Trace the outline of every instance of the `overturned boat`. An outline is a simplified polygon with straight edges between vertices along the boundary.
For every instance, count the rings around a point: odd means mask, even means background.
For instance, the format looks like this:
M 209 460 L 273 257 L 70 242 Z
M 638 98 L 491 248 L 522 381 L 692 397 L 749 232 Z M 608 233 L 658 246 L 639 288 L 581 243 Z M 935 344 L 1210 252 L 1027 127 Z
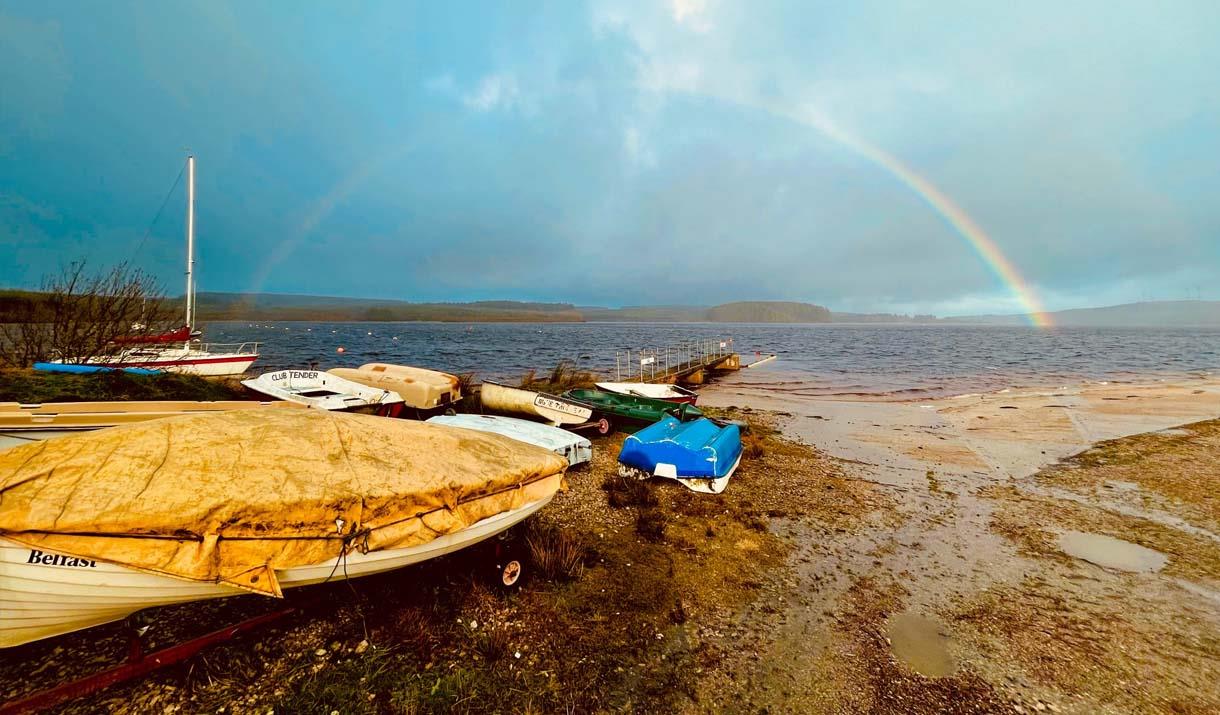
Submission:
M 0 454 L 0 647 L 12 646 L 120 619 L 150 606 L 252 593 L 280 598 L 285 588 L 384 572 L 460 549 L 503 531 L 546 505 L 563 483 L 566 461 L 550 451 L 500 436 L 410 421 L 314 410 L 272 410 L 190 415 L 103 430 L 19 447 Z
M 0 403 L 0 450 L 26 443 L 109 427 L 189 414 L 230 411 L 234 410 L 299 409 L 301 404 L 277 401 L 104 401 L 98 402 L 46 403 Z
M 63 374 L 91 374 L 115 372 L 117 371 L 136 375 L 153 376 L 162 374 L 163 370 L 133 367 L 109 367 L 93 364 L 76 364 L 52 362 L 34 362 L 33 367 L 34 371 Z
M 282 370 L 263 374 L 256 378 L 242 381 L 242 385 L 262 394 L 324 410 L 348 410 L 370 407 L 374 408 L 402 403 L 402 397 L 395 392 L 354 382 L 330 373 L 313 370 Z
M 586 404 L 594 408 L 602 420 L 609 421 L 611 427 L 619 426 L 634 430 L 660 421 L 668 416 L 672 416 L 684 422 L 702 417 L 701 411 L 692 404 L 668 402 L 663 400 L 620 394 L 589 389 L 573 389 L 564 393 L 564 397 Z
M 641 478 L 655 476 L 673 479 L 692 490 L 707 493 L 721 493 L 739 465 L 742 454 L 742 444 L 738 427 L 732 424 L 721 427 L 706 418 L 683 423 L 672 417 L 667 418 L 626 438 L 619 456 L 619 471 L 622 476 Z
M 547 449 L 565 457 L 571 466 L 589 462 L 592 457 L 592 446 L 589 440 L 566 430 L 527 420 L 501 416 L 468 414 L 434 416 L 426 422 L 454 427 L 498 434 Z
M 400 396 L 406 406 L 421 410 L 441 409 L 463 398 L 459 380 L 455 375 L 417 367 L 379 363 L 368 363 L 356 368 L 333 368 L 327 373 L 365 386 L 394 392 Z
M 660 400 L 677 403 L 696 404 L 698 396 L 695 392 L 677 385 L 669 384 L 606 382 L 598 382 L 596 387 L 604 391 L 617 394 Z
M 572 399 L 484 380 L 480 389 L 480 395 L 483 407 L 493 411 L 528 415 L 541 418 L 553 426 L 564 425 L 586 425 L 593 419 L 594 411 L 592 407 Z

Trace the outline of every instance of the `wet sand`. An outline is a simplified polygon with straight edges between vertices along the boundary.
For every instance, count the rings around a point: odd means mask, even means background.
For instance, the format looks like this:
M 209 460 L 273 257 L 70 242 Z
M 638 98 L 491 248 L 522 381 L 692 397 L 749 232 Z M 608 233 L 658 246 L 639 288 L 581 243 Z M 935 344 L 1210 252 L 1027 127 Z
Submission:
M 698 709 L 788 712 L 1216 712 L 1220 702 L 1220 516 L 1207 496 L 1220 486 L 1220 438 L 1173 427 L 1220 418 L 1220 380 L 1189 378 L 1133 384 L 1098 384 L 1018 390 L 915 402 L 849 402 L 794 396 L 757 387 L 759 375 L 742 374 L 702 391 L 700 405 L 781 411 L 784 434 L 811 444 L 841 463 L 849 477 L 870 482 L 894 498 L 896 509 L 871 514 L 854 529 L 827 531 L 810 520 L 791 519 L 778 527 L 793 545 L 785 604 L 773 615 L 765 605 L 742 615 L 758 633 L 742 651 L 755 651 L 726 664 L 708 689 L 723 695 Z M 1085 454 L 1100 456 L 1071 467 L 1074 481 L 1051 477 L 1047 468 L 1103 442 L 1153 432 L 1146 446 L 1122 452 L 1132 474 L 1118 480 L 1090 476 L 1113 460 L 1105 445 Z M 1146 475 L 1174 475 L 1190 469 L 1190 484 L 1211 482 L 1194 497 L 1165 493 L 1159 482 L 1135 483 Z

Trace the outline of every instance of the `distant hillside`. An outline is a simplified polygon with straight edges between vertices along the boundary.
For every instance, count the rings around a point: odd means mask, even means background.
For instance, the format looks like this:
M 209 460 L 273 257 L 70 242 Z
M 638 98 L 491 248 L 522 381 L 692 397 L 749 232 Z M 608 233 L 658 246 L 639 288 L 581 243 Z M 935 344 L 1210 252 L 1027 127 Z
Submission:
M 591 306 L 581 306 L 577 308 L 588 322 L 613 322 L 617 321 L 634 322 L 702 322 L 708 320 L 706 307 L 700 306 L 630 306 L 619 308 L 611 308 Z
M 199 293 L 197 315 L 200 320 L 402 321 L 474 322 L 724 322 L 763 323 L 926 323 L 1024 325 L 1030 321 L 1026 315 L 987 315 L 944 318 L 928 315 L 834 313 L 816 304 L 779 301 L 741 301 L 712 306 L 632 306 L 613 308 L 567 304 L 508 301 L 481 301 L 465 303 L 415 303 L 391 300 L 281 294 Z M 1059 311 L 1048 314 L 1053 325 L 1071 327 L 1220 327 L 1220 301 L 1187 300 L 1132 303 L 1105 307 Z M 0 323 L 19 320 L 29 306 L 45 302 L 45 295 L 36 291 L 0 290 Z M 167 299 L 171 306 L 181 306 L 181 297 Z
M 906 314 L 880 313 L 850 313 L 836 311 L 832 312 L 832 322 L 839 323 L 884 323 L 888 324 L 897 323 L 935 323 L 939 320 L 935 315 L 923 314 L 910 315 Z
M 1054 325 L 1068 327 L 1220 327 L 1220 301 L 1189 300 L 1185 301 L 1163 301 L 1134 303 L 1096 308 L 1076 309 L 1051 312 L 1047 314 Z M 950 318 L 944 318 L 944 322 L 1009 325 L 1028 324 L 1028 315 L 985 315 Z
M 776 323 L 824 323 L 831 322 L 831 313 L 827 308 L 812 304 L 793 302 L 756 301 L 752 302 L 738 302 L 723 304 L 708 309 L 708 319 L 714 322 Z
M 583 306 L 578 309 L 590 322 L 618 321 L 661 322 L 735 322 L 758 323 L 814 323 L 831 322 L 830 312 L 824 307 L 806 303 L 763 301 L 748 301 L 723 304 L 711 307 L 685 306 L 634 306 L 615 309 Z
M 197 313 L 200 320 L 297 320 L 320 321 L 430 321 L 453 322 L 580 322 L 584 317 L 570 304 L 532 303 L 509 301 L 486 301 L 466 303 L 411 303 L 400 301 L 317 296 L 265 294 L 199 293 Z
M 711 307 L 695 306 L 635 306 L 619 308 L 574 305 L 565 303 L 540 303 L 509 301 L 481 301 L 465 303 L 414 303 L 390 300 L 302 295 L 204 292 L 197 295 L 197 318 L 202 321 L 231 320 L 262 321 L 378 321 L 499 322 L 608 322 L 612 321 L 669 322 L 819 323 L 831 322 L 831 313 L 826 308 L 808 303 L 755 301 L 728 303 Z M 28 291 L 0 291 L 0 323 L 17 319 L 26 306 L 46 301 L 44 294 Z M 167 299 L 171 306 L 181 306 L 182 297 Z

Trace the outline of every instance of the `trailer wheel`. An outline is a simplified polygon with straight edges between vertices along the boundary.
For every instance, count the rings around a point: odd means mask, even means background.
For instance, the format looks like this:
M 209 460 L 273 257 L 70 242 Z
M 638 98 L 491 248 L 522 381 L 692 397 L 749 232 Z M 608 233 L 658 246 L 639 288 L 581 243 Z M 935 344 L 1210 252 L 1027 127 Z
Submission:
M 614 425 L 610 419 L 603 417 L 596 422 L 596 430 L 599 435 L 606 436 L 612 434 Z
M 500 581 L 503 586 L 510 588 L 517 585 L 522 577 L 523 567 L 519 560 L 510 560 L 501 567 L 500 574 Z

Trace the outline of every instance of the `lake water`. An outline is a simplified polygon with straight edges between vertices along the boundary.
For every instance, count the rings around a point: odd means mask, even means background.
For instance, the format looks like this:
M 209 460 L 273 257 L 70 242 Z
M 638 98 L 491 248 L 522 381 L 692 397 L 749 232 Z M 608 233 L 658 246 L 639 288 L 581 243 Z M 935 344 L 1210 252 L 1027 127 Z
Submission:
M 655 347 L 702 338 L 730 338 L 745 362 L 753 361 L 755 352 L 779 354 L 779 360 L 742 373 L 738 380 L 764 385 L 769 389 L 808 396 L 881 399 L 932 397 L 1026 385 L 1068 384 L 1084 381 L 1133 381 L 1155 376 L 1220 374 L 1220 329 L 1037 328 L 951 325 L 808 325 L 581 323 L 548 324 L 518 323 L 276 323 L 218 322 L 205 325 L 205 339 L 212 342 L 259 341 L 262 354 L 251 373 L 291 367 L 355 366 L 372 361 L 409 364 L 492 379 L 515 379 L 527 370 L 546 371 L 565 358 L 583 368 L 614 373 L 616 351 Z

